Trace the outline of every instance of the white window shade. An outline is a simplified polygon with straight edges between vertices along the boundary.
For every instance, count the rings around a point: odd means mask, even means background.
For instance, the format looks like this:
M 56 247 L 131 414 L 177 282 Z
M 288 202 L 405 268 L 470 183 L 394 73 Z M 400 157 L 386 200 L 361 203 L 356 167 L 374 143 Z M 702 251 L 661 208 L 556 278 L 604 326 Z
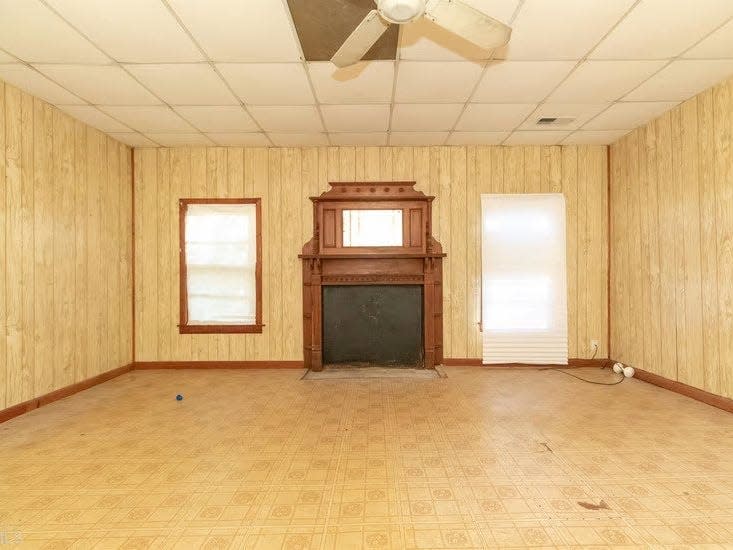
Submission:
M 482 306 L 483 364 L 521 363 L 538 364 L 568 364 L 565 210 L 565 203 L 563 194 L 544 194 L 516 195 L 482 195 Z
M 185 218 L 185 248 L 188 318 L 188 325 L 256 325 L 257 208 L 255 204 L 190 204 L 187 208 Z

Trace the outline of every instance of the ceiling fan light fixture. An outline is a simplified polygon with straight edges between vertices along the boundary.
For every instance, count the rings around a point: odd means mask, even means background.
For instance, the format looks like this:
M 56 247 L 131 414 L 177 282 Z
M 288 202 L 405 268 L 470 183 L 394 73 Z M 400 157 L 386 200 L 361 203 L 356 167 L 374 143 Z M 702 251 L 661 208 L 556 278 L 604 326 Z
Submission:
M 422 16 L 425 9 L 425 0 L 377 0 L 377 6 L 380 16 L 391 23 L 402 24 L 410 22 Z

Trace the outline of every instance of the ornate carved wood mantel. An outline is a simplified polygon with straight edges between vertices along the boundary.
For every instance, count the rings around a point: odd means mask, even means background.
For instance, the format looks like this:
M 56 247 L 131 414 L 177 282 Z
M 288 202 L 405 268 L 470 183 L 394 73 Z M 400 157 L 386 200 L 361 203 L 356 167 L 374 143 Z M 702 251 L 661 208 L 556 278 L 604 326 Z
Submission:
M 424 368 L 433 368 L 443 360 L 442 315 L 442 260 L 445 256 L 439 242 L 432 237 L 432 202 L 434 198 L 414 189 L 415 182 L 349 182 L 345 183 L 330 183 L 331 189 L 316 197 L 311 197 L 314 207 L 314 233 L 312 239 L 304 245 L 300 257 L 303 261 L 303 306 L 304 356 L 305 366 L 317 371 L 322 369 L 322 285 L 418 284 L 423 286 L 423 326 Z M 402 246 L 353 247 L 343 245 L 343 210 L 402 210 Z

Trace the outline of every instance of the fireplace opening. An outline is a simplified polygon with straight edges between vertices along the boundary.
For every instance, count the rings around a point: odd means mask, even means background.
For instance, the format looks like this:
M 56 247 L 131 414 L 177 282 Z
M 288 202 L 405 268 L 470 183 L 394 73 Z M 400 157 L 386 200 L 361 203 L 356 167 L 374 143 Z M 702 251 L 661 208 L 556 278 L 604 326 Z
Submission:
M 423 367 L 423 289 L 421 285 L 329 285 L 322 288 L 322 322 L 323 364 L 361 366 L 368 365 L 416 367 Z

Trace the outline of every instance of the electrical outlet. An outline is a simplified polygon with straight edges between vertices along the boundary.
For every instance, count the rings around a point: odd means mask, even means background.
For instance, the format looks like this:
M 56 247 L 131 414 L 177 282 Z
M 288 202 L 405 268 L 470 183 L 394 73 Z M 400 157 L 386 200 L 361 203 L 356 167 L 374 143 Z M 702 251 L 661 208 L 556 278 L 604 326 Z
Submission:
M 590 347 L 591 351 L 594 351 L 598 350 L 599 346 L 599 341 L 594 339 L 590 341 Z

